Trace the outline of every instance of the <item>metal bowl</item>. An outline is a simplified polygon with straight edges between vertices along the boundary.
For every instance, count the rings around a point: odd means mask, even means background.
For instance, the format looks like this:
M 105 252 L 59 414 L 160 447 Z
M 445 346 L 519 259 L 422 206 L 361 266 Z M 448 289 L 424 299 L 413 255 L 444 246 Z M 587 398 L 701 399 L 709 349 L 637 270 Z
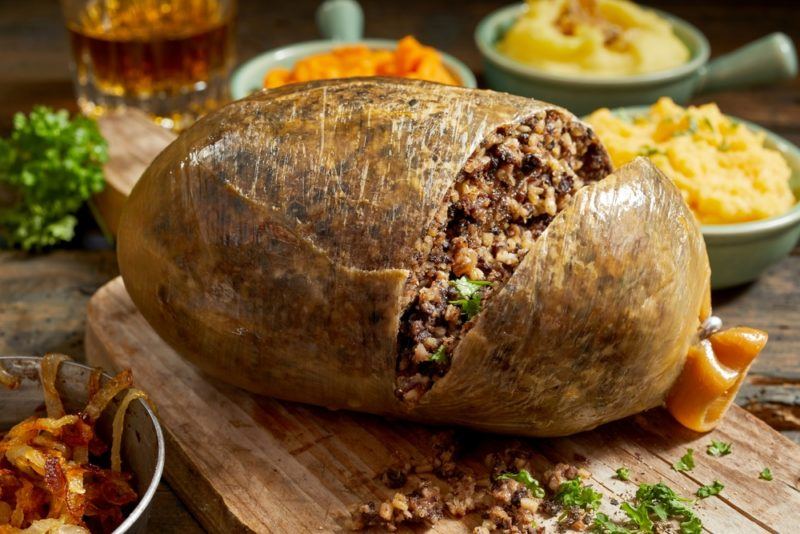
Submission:
M 137 399 L 130 404 L 125 419 L 121 451 L 123 468 L 133 474 L 133 485 L 139 497 L 137 505 L 113 533 L 145 534 L 150 506 L 162 475 L 165 459 L 164 441 L 161 429 L 156 417 L 144 401 Z M 20 387 L 13 390 L 0 387 L 0 430 L 6 430 L 33 414 L 44 405 L 44 397 L 38 373 L 41 357 L 0 356 L 0 367 L 22 379 Z M 67 413 L 74 413 L 84 408 L 87 402 L 87 384 L 93 368 L 71 361 L 64 361 L 60 366 L 56 385 Z M 113 416 L 124 394 L 120 394 L 108 406 L 99 420 L 96 428 L 99 436 L 110 444 Z M 103 383 L 112 377 L 103 373 Z

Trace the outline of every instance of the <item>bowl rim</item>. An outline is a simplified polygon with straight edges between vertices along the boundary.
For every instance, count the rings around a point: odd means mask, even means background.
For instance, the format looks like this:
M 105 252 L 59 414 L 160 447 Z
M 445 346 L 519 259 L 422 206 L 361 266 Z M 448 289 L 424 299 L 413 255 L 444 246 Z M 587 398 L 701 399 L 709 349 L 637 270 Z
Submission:
M 229 88 L 234 99 L 244 98 L 249 94 L 245 87 L 253 75 L 250 71 L 259 71 L 261 80 L 266 73 L 264 64 L 282 60 L 295 55 L 308 55 L 342 46 L 363 45 L 371 48 L 392 49 L 396 48 L 398 40 L 377 38 L 367 38 L 350 41 L 344 41 L 320 39 L 295 43 L 267 50 L 256 55 L 236 67 L 230 79 Z M 471 69 L 463 61 L 433 46 L 440 55 L 443 62 L 450 72 L 458 77 L 463 87 L 470 88 L 477 88 L 477 80 Z M 314 51 L 303 52 L 308 48 Z M 263 84 L 259 84 L 259 88 L 263 88 Z
M 800 222 L 800 197 L 794 189 L 795 204 L 784 213 L 763 219 L 745 222 L 722 224 L 699 224 L 704 236 L 716 238 L 751 237 L 761 236 L 777 232 L 793 226 Z M 768 147 L 780 153 L 786 161 L 793 175 L 796 173 L 800 174 L 800 168 L 792 165 L 791 160 L 800 161 L 800 148 L 785 138 L 760 125 L 727 113 L 722 113 L 728 118 L 738 122 L 757 132 L 763 132 L 766 138 L 772 146 Z M 640 115 L 651 107 L 646 105 L 639 106 L 627 106 L 609 109 L 615 115 L 628 114 L 632 116 Z M 792 154 L 793 158 L 786 158 L 786 154 Z M 587 117 L 582 117 L 583 121 Z
M 697 43 L 697 50 L 686 63 L 664 70 L 621 77 L 600 76 L 596 77 L 548 73 L 522 63 L 506 56 L 497 51 L 492 43 L 487 42 L 483 35 L 512 17 L 517 18 L 527 7 L 527 3 L 517 3 L 493 11 L 480 20 L 473 34 L 474 41 L 485 60 L 491 61 L 504 69 L 529 79 L 558 84 L 588 87 L 606 88 L 623 87 L 642 87 L 670 82 L 693 75 L 708 62 L 710 55 L 710 46 L 706 37 L 697 27 L 685 20 L 670 13 L 649 6 L 645 8 L 654 12 L 693 36 Z
M 137 504 L 118 527 L 111 534 L 123 534 L 129 531 L 141 518 L 148 510 L 162 478 L 165 464 L 165 442 L 160 423 L 148 404 L 137 398 L 134 402 L 139 402 L 145 409 L 155 430 L 157 445 L 157 456 L 153 476 L 146 490 L 139 499 Z M 42 357 L 36 356 L 0 355 L 0 362 L 26 360 L 40 364 Z M 76 366 L 88 371 L 93 371 L 94 367 L 72 360 L 65 360 L 60 365 Z M 102 376 L 106 379 L 113 378 L 103 370 Z

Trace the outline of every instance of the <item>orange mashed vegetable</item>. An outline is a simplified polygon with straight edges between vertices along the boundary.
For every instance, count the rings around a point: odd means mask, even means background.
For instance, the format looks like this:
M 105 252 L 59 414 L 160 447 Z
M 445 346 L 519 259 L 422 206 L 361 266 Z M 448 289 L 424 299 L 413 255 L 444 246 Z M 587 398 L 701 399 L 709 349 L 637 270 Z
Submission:
M 412 78 L 460 86 L 459 82 L 447 69 L 442 62 L 440 54 L 433 48 L 420 44 L 413 36 L 406 36 L 398 42 L 396 50 L 372 50 L 363 45 L 347 46 L 335 49 L 328 53 L 313 55 L 298 61 L 291 70 L 280 68 L 272 69 L 264 76 L 264 88 L 272 88 L 292 83 L 323 79 L 369 76 L 383 76 Z

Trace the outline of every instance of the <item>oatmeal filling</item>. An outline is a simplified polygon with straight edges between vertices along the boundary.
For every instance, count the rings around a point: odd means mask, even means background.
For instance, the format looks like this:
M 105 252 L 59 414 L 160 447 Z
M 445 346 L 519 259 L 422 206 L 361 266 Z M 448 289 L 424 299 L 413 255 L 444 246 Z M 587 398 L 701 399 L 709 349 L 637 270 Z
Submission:
M 471 327 L 480 310 L 511 276 L 537 238 L 580 188 L 589 182 L 601 179 L 611 171 L 608 159 L 587 127 L 554 109 L 535 115 L 517 124 L 502 126 L 492 133 L 470 157 L 446 196 L 428 232 L 418 245 L 414 266 L 407 287 L 411 301 L 402 317 L 398 341 L 396 395 L 404 401 L 414 403 L 449 369 L 453 352 L 459 340 Z

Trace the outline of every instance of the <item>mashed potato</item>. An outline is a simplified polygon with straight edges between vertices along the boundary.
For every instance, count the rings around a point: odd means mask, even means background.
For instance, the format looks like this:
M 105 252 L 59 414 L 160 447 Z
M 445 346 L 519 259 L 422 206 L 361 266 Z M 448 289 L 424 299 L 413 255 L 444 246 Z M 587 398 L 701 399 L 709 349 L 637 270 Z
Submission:
M 661 98 L 646 114 L 631 121 L 616 117 L 607 109 L 597 110 L 587 119 L 610 153 L 614 167 L 618 167 L 639 156 L 648 156 L 680 189 L 686 201 L 702 224 L 736 223 L 760 219 L 784 213 L 796 202 L 789 185 L 791 173 L 790 168 L 780 153 L 764 147 L 764 133 L 749 130 L 743 125 L 724 116 L 715 104 L 684 108 L 677 105 L 669 98 Z
M 528 0 L 528 11 L 516 21 L 497 46 L 498 51 L 520 62 L 549 73 L 608 77 L 646 73 L 668 69 L 688 62 L 690 55 L 689 50 L 673 32 L 670 23 L 651 11 L 624 0 Z

